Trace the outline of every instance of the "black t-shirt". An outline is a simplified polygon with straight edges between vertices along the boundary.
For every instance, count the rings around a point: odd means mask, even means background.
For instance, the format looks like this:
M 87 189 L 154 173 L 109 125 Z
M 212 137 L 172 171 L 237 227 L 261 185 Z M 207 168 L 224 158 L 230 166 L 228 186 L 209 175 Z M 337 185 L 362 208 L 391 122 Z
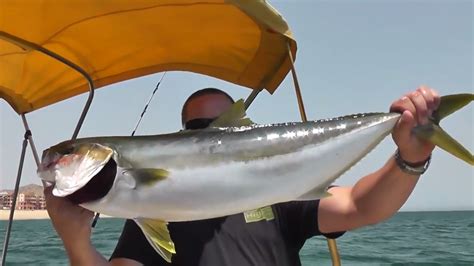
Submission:
M 168 226 L 171 237 L 175 244 L 176 253 L 172 258 L 172 265 L 184 265 L 217 266 L 232 265 L 238 266 L 253 265 L 301 265 L 299 252 L 308 238 L 319 234 L 317 212 L 320 200 L 314 201 L 297 201 L 277 204 L 273 206 L 239 214 L 218 218 L 196 221 L 170 223 Z M 111 258 L 126 258 L 138 261 L 146 265 L 168 265 L 149 244 L 137 225 L 132 220 L 127 220 L 117 246 Z M 325 236 L 332 238 L 338 237 L 342 233 L 336 233 Z

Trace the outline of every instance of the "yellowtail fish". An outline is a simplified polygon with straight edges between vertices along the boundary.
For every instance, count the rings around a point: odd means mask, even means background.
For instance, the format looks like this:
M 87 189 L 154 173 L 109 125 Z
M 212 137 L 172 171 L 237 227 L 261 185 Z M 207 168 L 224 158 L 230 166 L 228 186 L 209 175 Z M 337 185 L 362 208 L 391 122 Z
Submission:
M 389 134 L 400 117 L 399 113 L 365 113 L 318 121 L 260 125 L 252 123 L 245 115 L 243 102 L 241 99 L 206 129 L 179 132 L 170 134 L 150 136 L 86 138 L 63 142 L 44 151 L 38 173 L 41 178 L 54 184 L 53 195 L 67 198 L 87 209 L 113 216 L 132 219 L 139 225 L 150 243 L 161 256 L 169 262 L 175 249 L 166 226 L 168 222 L 199 220 L 235 214 L 285 201 L 318 199 L 327 196 L 327 187 L 368 153 L 384 138 Z M 441 129 L 438 121 L 474 100 L 474 94 L 461 94 L 442 97 L 440 106 L 428 124 L 414 128 L 414 133 L 421 138 L 431 142 L 473 166 L 473 155 Z

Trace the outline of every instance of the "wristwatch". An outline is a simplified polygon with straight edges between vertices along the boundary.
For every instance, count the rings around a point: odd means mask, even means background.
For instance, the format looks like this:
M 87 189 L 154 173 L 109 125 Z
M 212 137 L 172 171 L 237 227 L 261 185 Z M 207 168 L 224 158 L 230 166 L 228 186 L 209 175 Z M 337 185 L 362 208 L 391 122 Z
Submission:
M 398 148 L 394 156 L 397 166 L 405 173 L 412 175 L 421 175 L 426 172 L 430 164 L 431 160 L 431 153 L 430 155 L 424 162 L 416 163 L 417 164 L 410 163 L 405 161 L 401 158 L 399 149 Z

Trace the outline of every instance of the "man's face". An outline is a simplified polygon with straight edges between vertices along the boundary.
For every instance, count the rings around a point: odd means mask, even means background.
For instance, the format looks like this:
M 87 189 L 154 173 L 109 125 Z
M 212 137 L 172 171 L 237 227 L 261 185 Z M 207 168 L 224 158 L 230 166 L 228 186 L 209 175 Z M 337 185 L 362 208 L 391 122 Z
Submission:
M 230 107 L 232 103 L 225 95 L 217 94 L 209 94 L 205 95 L 202 95 L 192 99 L 187 104 L 185 112 L 185 123 L 193 120 L 200 119 L 214 119 L 218 117 Z

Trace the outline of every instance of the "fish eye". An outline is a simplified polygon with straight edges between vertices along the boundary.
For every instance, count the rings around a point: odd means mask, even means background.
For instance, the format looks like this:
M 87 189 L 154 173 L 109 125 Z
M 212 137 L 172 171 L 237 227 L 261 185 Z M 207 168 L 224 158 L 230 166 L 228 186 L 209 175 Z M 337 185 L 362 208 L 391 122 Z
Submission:
M 61 151 L 61 154 L 66 155 L 74 153 L 75 149 L 75 147 L 74 146 L 70 146 L 68 147 L 67 147 Z

